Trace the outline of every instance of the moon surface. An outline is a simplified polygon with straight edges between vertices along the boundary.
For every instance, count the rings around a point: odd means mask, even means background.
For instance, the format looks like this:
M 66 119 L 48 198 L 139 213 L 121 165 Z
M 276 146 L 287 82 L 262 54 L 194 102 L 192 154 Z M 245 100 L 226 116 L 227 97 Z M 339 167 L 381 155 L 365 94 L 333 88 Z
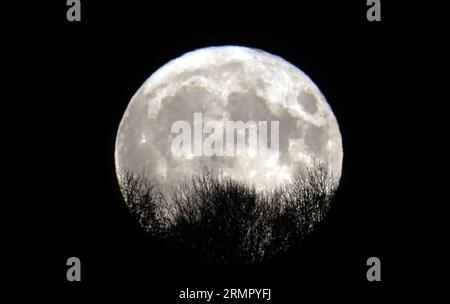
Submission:
M 196 174 L 205 167 L 219 171 L 224 175 L 243 181 L 260 189 L 272 188 L 284 181 L 288 181 L 300 170 L 313 165 L 315 160 L 325 163 L 339 180 L 341 174 L 343 154 L 342 141 L 338 123 L 327 101 L 313 81 L 299 69 L 282 58 L 260 50 L 235 46 L 222 46 L 198 49 L 183 55 L 165 64 L 149 77 L 131 99 L 120 123 L 116 140 L 115 154 L 116 170 L 124 169 L 137 175 L 145 174 L 147 178 L 156 181 L 164 193 L 179 180 Z M 221 121 L 279 121 L 279 154 L 272 151 L 258 152 L 254 155 L 214 156 L 173 155 L 171 145 L 175 136 L 171 131 L 172 124 L 176 121 L 183 120 L 193 125 L 194 113 L 202 113 L 204 121 L 210 120 Z

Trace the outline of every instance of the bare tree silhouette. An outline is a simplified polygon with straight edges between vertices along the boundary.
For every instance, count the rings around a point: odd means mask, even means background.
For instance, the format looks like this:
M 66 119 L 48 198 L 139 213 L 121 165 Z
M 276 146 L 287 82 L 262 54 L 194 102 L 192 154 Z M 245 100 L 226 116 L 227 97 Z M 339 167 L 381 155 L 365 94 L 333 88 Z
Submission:
M 139 223 L 146 231 L 148 233 L 155 237 L 162 236 L 167 230 L 169 223 L 168 219 L 164 214 L 164 210 L 163 206 L 165 199 L 161 192 L 157 190 L 156 185 L 145 177 L 145 174 L 137 175 L 125 170 L 121 170 L 118 172 L 120 188 L 126 203 L 132 215 L 136 218 Z
M 274 190 L 259 192 L 253 187 L 241 182 L 216 174 L 209 169 L 172 187 L 172 194 L 167 197 L 157 190 L 156 186 L 144 177 L 131 174 L 126 171 L 121 171 L 119 176 L 121 188 L 126 202 L 132 213 L 147 232 L 168 242 L 195 250 L 203 260 L 221 264 L 238 263 L 254 263 L 261 262 L 289 249 L 293 245 L 298 243 L 313 230 L 315 224 L 322 220 L 328 210 L 338 184 L 337 180 L 326 164 L 316 163 L 315 165 L 297 174 L 292 180 L 281 185 Z

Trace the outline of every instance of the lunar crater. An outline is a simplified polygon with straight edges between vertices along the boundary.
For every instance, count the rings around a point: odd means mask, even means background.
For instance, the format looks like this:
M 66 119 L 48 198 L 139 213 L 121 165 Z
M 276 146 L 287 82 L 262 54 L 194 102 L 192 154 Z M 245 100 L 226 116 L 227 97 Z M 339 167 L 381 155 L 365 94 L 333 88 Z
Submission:
M 306 167 L 315 158 L 324 163 L 339 177 L 341 173 L 343 153 L 340 133 L 337 121 L 327 102 L 315 84 L 300 70 L 281 58 L 262 51 L 241 47 L 214 47 L 198 50 L 188 53 L 164 65 L 149 78 L 132 98 L 119 126 L 116 143 L 115 159 L 117 168 L 125 168 L 133 172 L 142 172 L 143 166 L 149 178 L 158 182 L 165 189 L 179 180 L 197 173 L 203 167 L 210 166 L 230 176 L 261 188 L 273 188 L 291 177 L 298 170 Z M 173 157 L 170 148 L 174 136 L 169 132 L 174 121 L 181 120 L 193 124 L 193 113 L 202 113 L 205 120 L 232 121 L 279 121 L 279 149 L 278 158 L 270 159 L 267 154 L 261 153 L 253 157 Z

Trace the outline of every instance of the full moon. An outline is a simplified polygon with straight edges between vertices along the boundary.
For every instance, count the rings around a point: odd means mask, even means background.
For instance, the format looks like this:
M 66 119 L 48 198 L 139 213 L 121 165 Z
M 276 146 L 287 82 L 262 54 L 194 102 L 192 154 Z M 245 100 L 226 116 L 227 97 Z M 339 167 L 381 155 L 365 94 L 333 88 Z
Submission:
M 341 175 L 343 154 L 342 141 L 338 123 L 326 99 L 312 80 L 299 69 L 282 58 L 257 49 L 234 46 L 221 46 L 198 49 L 187 53 L 165 64 L 150 76 L 132 97 L 120 123 L 116 139 L 115 152 L 116 171 L 124 169 L 136 175 L 144 175 L 158 184 L 164 194 L 175 183 L 196 174 L 204 168 L 211 168 L 228 177 L 242 181 L 259 189 L 272 189 L 279 184 L 290 180 L 299 171 L 313 165 L 315 161 L 326 164 L 338 179 Z M 173 122 L 183 121 L 192 126 L 191 134 L 194 138 L 195 113 L 202 113 L 203 124 L 208 121 L 261 122 L 278 122 L 278 130 L 269 128 L 267 134 L 274 130 L 278 132 L 278 150 L 269 149 L 234 155 L 201 155 L 193 153 L 174 154 L 172 149 L 174 140 L 178 134 L 173 132 Z M 226 146 L 226 136 L 216 136 L 215 146 Z M 203 139 L 208 138 L 208 132 L 202 129 Z

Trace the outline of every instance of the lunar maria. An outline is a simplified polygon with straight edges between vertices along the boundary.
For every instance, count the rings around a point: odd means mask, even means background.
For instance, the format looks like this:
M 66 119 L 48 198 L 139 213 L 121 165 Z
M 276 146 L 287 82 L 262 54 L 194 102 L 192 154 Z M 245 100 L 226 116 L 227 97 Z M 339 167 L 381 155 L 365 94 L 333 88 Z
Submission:
M 279 145 L 279 121 L 270 121 L 270 148 L 268 145 L 268 121 L 247 121 L 249 122 L 227 120 L 223 121 L 214 120 L 210 120 L 203 122 L 203 113 L 194 113 L 194 120 L 193 141 L 191 125 L 187 121 L 179 120 L 173 123 L 171 129 L 171 134 L 179 134 L 172 140 L 171 149 L 173 155 L 178 156 L 192 157 L 197 156 L 239 156 L 244 155 L 255 156 L 258 152 L 261 153 L 267 152 L 278 153 Z M 224 145 L 224 135 L 225 137 L 225 148 Z
M 280 57 L 261 50 L 238 46 L 220 46 L 194 50 L 164 64 L 147 79 L 131 99 L 120 123 L 116 140 L 115 159 L 116 171 L 121 192 L 131 213 L 152 239 L 203 261 L 221 264 L 248 264 L 265 262 L 298 246 L 324 218 L 332 203 L 341 177 L 343 153 L 341 136 L 337 120 L 325 97 L 315 83 L 297 67 Z

